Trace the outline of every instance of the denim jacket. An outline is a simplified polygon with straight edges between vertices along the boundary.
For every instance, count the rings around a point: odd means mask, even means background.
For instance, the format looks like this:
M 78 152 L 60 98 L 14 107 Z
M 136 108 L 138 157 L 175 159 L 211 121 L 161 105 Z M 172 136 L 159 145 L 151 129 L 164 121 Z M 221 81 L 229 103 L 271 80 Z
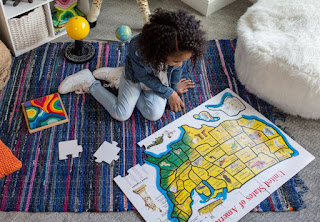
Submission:
M 126 57 L 125 64 L 125 78 L 132 81 L 136 83 L 141 82 L 151 89 L 160 96 L 167 99 L 170 97 L 173 92 L 177 90 L 177 84 L 180 80 L 181 74 L 186 64 L 186 60 L 182 66 L 168 66 L 167 70 L 167 74 L 169 86 L 163 85 L 159 79 L 155 76 L 157 71 L 150 65 L 144 62 L 140 56 L 139 49 L 139 43 L 138 41 L 139 35 L 135 35 L 132 39 L 129 44 L 128 53 Z

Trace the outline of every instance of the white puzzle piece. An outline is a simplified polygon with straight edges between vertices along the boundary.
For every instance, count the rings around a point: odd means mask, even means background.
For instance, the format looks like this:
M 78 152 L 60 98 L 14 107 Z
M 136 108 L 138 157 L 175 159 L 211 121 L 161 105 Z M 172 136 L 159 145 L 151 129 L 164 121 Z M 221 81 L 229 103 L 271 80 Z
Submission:
M 71 140 L 67 141 L 59 142 L 59 160 L 63 160 L 68 159 L 67 155 L 72 155 L 72 158 L 76 158 L 79 157 L 79 153 L 83 151 L 83 150 L 82 146 L 77 144 L 77 140 Z
M 214 104 L 206 105 L 206 107 L 210 110 L 216 111 L 215 110 L 224 112 L 225 113 L 229 116 L 235 116 L 239 114 L 240 112 L 245 110 L 246 108 L 246 106 L 235 96 L 230 93 L 226 93 L 221 100 L 222 101 L 218 104 Z
M 118 148 L 117 145 L 118 143 L 114 141 L 112 141 L 112 144 L 109 143 L 105 141 L 98 149 L 94 154 L 93 156 L 96 157 L 95 163 L 96 162 L 100 163 L 103 161 L 109 164 L 114 160 L 118 160 L 119 158 L 118 153 L 120 150 L 119 146 Z

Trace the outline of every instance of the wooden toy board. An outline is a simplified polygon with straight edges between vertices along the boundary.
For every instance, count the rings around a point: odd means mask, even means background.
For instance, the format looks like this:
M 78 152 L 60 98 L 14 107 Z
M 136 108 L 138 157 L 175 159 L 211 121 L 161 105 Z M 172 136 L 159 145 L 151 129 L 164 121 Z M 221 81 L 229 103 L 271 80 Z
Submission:
M 40 131 L 60 124 L 65 123 L 69 121 L 69 119 L 62 102 L 60 95 L 58 93 L 54 93 L 49 95 L 22 103 L 22 108 L 28 128 L 29 132 L 32 133 Z

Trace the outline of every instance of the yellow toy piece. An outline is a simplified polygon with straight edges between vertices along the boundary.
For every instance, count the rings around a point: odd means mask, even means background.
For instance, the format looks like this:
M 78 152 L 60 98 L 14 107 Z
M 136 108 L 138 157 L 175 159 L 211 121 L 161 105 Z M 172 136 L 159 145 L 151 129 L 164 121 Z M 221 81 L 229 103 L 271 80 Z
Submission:
M 66 30 L 69 37 L 75 40 L 81 40 L 83 39 L 89 34 L 90 28 L 88 21 L 84 18 L 80 16 L 77 16 L 70 18 L 68 22 L 67 21 Z

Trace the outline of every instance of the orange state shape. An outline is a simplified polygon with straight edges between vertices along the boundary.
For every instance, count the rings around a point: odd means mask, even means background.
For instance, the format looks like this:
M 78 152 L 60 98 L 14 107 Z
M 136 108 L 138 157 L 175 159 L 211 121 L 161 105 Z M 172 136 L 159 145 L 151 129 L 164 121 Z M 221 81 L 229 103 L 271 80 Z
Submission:
M 61 105 L 62 101 L 59 100 L 59 98 L 57 94 L 52 94 L 54 95 L 52 99 L 50 100 L 48 105 L 47 106 L 47 111 L 50 113 L 52 113 L 60 115 L 65 116 L 64 112 L 63 112 L 62 108 L 58 109 L 55 107 L 55 103 L 59 101 L 61 102 L 60 103 L 60 106 L 63 106 Z
M 0 178 L 4 177 L 18 170 L 22 167 L 22 165 L 21 161 L 16 158 L 12 153 L 10 149 L 0 140 Z

